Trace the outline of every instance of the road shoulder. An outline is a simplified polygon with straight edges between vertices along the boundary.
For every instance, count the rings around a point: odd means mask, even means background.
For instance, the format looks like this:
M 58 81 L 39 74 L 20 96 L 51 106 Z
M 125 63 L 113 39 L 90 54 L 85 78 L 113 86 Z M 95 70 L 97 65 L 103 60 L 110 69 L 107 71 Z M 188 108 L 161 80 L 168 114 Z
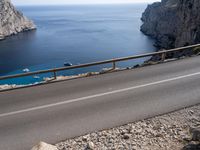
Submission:
M 196 131 L 200 126 L 200 104 L 192 107 L 184 109 L 168 114 L 141 121 L 110 129 L 92 133 L 64 141 L 57 144 L 56 145 L 59 150 L 80 149 L 129 149 L 144 150 L 148 150 L 152 149 L 157 150 L 161 149 L 174 150 L 183 149 L 184 146 L 188 150 L 191 148 L 198 147 L 200 143 L 198 141 L 199 139 L 194 139 L 194 135 Z

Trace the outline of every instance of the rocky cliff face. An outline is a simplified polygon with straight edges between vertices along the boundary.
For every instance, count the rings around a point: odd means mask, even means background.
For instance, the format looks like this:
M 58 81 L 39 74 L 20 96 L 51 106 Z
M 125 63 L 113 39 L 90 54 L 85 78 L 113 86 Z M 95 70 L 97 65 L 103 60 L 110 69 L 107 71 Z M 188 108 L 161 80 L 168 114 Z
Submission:
M 19 33 L 20 32 L 35 29 L 35 27 L 34 23 L 26 18 L 21 12 L 17 11 L 11 3 L 10 0 L 0 0 L 0 39 L 3 39 L 7 36 Z
M 155 38 L 157 42 L 156 43 L 157 46 L 163 48 L 171 48 L 189 45 L 193 44 L 200 43 L 200 0 L 162 0 L 161 2 L 157 2 L 152 4 L 153 5 L 149 5 L 145 11 L 142 16 L 143 25 L 141 27 L 141 31 L 146 34 Z

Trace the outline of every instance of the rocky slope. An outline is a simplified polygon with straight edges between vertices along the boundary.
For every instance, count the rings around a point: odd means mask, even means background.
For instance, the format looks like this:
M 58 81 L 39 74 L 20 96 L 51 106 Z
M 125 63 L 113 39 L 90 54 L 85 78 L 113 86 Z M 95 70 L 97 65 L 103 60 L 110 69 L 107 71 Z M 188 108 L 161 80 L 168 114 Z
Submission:
M 33 22 L 28 19 L 20 12 L 15 9 L 13 5 L 12 5 L 10 0 L 0 0 L 0 39 L 4 39 L 7 36 L 19 33 L 20 32 L 35 29 L 35 26 Z
M 141 27 L 141 31 L 146 34 L 156 39 L 156 45 L 159 47 L 169 49 L 167 48 L 172 48 L 177 47 L 200 43 L 200 11 L 199 13 L 200 7 L 200 1 L 198 0 L 162 0 L 161 2 L 157 2 L 152 4 L 153 5 L 148 5 L 147 9 L 145 11 L 142 16 L 143 25 Z

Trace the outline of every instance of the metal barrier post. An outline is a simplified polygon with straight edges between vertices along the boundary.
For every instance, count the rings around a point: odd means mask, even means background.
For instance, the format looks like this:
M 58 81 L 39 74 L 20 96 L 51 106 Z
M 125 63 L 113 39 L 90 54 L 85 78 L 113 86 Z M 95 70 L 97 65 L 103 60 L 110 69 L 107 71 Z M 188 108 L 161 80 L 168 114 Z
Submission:
M 162 53 L 161 57 L 161 61 L 164 61 L 166 57 L 166 53 L 164 53 L 166 52 Z
M 57 77 L 56 70 L 53 71 L 54 78 L 56 81 Z
M 113 61 L 113 70 L 117 69 L 116 68 L 116 63 L 117 62 Z

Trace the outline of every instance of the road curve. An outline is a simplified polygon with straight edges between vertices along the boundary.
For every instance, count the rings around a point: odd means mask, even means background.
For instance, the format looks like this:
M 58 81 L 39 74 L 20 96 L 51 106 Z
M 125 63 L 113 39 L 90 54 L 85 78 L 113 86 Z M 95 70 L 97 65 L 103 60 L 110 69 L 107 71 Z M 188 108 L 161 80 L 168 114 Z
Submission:
M 42 140 L 46 142 L 53 143 L 90 132 L 113 127 L 154 116 L 166 113 L 190 106 L 200 103 L 200 56 L 191 58 L 140 68 L 90 77 L 54 83 L 9 91 L 0 92 L 0 150 L 27 150 Z

